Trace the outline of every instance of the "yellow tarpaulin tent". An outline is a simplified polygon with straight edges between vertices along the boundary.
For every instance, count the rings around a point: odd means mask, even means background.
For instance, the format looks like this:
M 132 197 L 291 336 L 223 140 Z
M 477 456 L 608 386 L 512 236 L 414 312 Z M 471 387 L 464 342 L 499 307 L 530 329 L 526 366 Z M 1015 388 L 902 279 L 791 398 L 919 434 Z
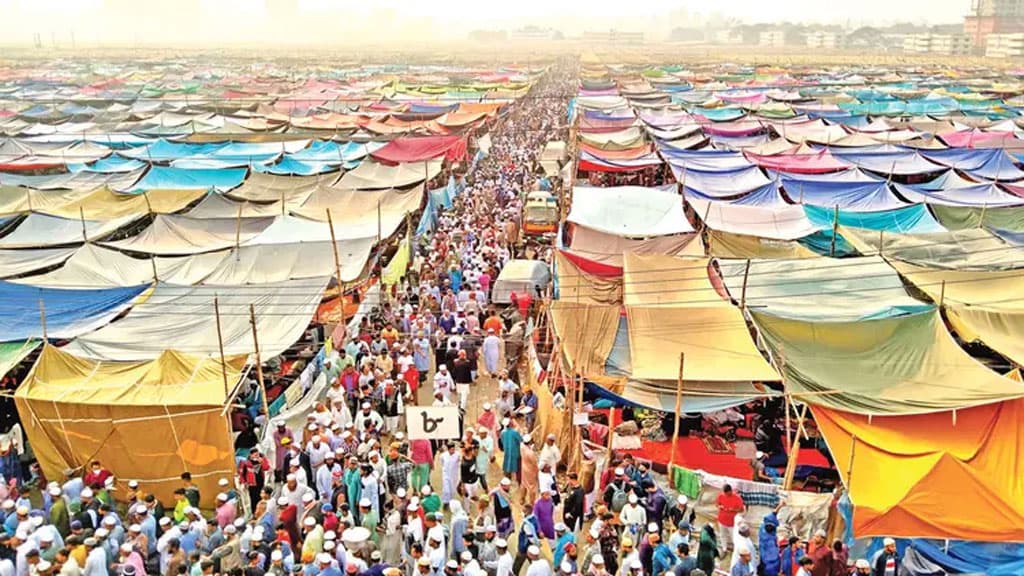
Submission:
M 679 375 L 679 354 L 685 354 L 684 380 L 715 381 L 754 381 L 779 380 L 779 375 L 756 348 L 742 313 L 720 294 L 712 283 L 708 273 L 709 260 L 701 258 L 677 258 L 665 256 L 640 256 L 627 254 L 625 258 L 624 297 L 628 313 L 633 379 L 660 380 L 676 380 Z
M 941 301 L 946 310 L 949 323 L 964 341 L 980 341 L 1019 364 L 1024 364 L 1024 299 L 1020 299 L 1020 287 L 1024 277 L 1024 270 L 961 271 L 921 267 L 898 261 L 890 261 L 892 266 L 937 303 Z
M 813 408 L 815 419 L 826 440 L 854 504 L 853 529 L 857 537 L 878 536 L 943 538 L 993 542 L 1024 541 L 1024 462 L 1024 400 L 1017 399 L 949 412 L 871 418 L 817 406 Z
M 48 478 L 61 478 L 65 469 L 77 469 L 96 459 L 113 472 L 120 483 L 137 479 L 145 491 L 154 493 L 163 503 L 171 502 L 181 473 L 188 470 L 201 491 L 204 506 L 211 506 L 218 490 L 217 479 L 234 475 L 234 453 L 228 421 L 222 412 L 227 396 L 220 360 L 188 356 L 169 350 L 150 362 L 99 362 L 77 357 L 47 345 L 14 397 L 27 436 Z M 240 360 L 226 367 L 228 386 L 232 387 L 240 380 Z

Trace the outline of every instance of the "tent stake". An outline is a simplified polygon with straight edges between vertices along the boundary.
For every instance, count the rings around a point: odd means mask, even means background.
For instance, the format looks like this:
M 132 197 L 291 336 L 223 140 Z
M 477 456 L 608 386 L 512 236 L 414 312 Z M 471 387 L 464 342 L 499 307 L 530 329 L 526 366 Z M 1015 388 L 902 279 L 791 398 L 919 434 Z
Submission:
M 269 425 L 270 418 L 268 401 L 264 379 L 260 349 L 258 339 L 258 333 L 254 309 L 254 305 L 250 304 L 249 308 L 254 348 L 256 368 L 257 368 L 257 378 L 259 383 L 265 422 L 264 426 Z
M 226 369 L 226 368 L 220 315 L 219 310 L 219 297 L 215 296 L 214 300 L 216 324 L 221 364 L 221 369 L 226 400 L 230 393 Z
M 674 427 L 668 471 L 669 478 L 671 478 L 672 470 L 674 466 L 676 452 L 679 435 L 681 403 L 682 403 L 683 381 L 685 358 L 685 353 L 680 353 L 675 406 L 674 421 Z

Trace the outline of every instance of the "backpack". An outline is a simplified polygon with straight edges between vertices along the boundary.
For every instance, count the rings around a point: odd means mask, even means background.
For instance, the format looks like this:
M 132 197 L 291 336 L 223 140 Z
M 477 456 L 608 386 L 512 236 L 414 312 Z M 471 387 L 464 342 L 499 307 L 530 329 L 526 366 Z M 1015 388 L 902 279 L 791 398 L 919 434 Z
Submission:
M 628 500 L 628 493 L 620 486 L 618 484 L 612 483 L 613 488 L 613 492 L 611 500 L 611 507 L 613 512 L 618 513 L 622 511 Z
M 520 530 L 518 536 L 518 550 L 520 555 L 526 554 L 527 549 L 531 544 L 533 539 L 539 532 L 539 523 L 537 519 L 534 515 L 530 515 L 524 521 L 532 526 L 533 530 L 532 534 L 527 532 L 525 524 Z

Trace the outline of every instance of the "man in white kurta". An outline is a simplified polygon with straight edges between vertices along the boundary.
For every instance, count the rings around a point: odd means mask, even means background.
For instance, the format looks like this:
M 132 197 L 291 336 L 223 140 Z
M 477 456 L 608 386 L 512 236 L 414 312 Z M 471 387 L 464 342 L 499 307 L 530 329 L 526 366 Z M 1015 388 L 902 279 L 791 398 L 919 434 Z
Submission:
M 441 453 L 440 459 L 442 478 L 442 491 L 441 498 L 443 502 L 448 502 L 457 496 L 457 488 L 459 483 L 461 455 L 457 450 L 454 443 L 450 443 L 446 451 Z
M 499 337 L 495 334 L 493 329 L 490 329 L 487 336 L 483 339 L 482 349 L 485 369 L 489 375 L 496 375 L 499 367 L 500 351 L 501 342 Z

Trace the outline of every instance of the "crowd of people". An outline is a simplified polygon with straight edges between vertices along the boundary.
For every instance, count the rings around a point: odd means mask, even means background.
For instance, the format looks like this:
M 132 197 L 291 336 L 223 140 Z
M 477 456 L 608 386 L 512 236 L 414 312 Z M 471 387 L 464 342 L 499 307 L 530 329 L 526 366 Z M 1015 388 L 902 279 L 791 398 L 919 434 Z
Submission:
M 609 470 L 599 499 L 589 504 L 580 477 L 567 471 L 556 437 L 533 438 L 537 401 L 534 391 L 520 384 L 520 361 L 526 326 L 537 293 L 516 293 L 511 307 L 499 308 L 490 301 L 491 287 L 506 262 L 515 257 L 549 258 L 544 250 L 522 245 L 519 227 L 523 195 L 537 185 L 536 157 L 548 141 L 567 139 L 567 103 L 577 87 L 575 61 L 562 60 L 500 118 L 490 134 L 491 148 L 466 177 L 465 189 L 439 217 L 433 233 L 417 239 L 414 260 L 400 286 L 358 323 L 356 336 L 326 352 L 321 368 L 330 387 L 302 423 L 284 419 L 270 420 L 269 451 L 255 444 L 239 462 L 235 479 L 221 478 L 213 510 L 202 509 L 203 496 L 186 471 L 172 502 L 162 502 L 135 480 L 114 500 L 115 477 L 98 462 L 44 487 L 41 502 L 16 492 L 0 504 L 0 576 L 113 576 L 230 574 L 236 576 L 522 576 L 599 576 L 707 576 L 722 569 L 732 576 L 837 576 L 849 574 L 845 549 L 826 545 L 822 533 L 806 546 L 794 538 L 776 538 L 774 512 L 763 520 L 755 547 L 742 501 L 727 488 L 718 503 L 718 520 L 698 529 L 693 507 L 684 496 L 670 499 L 645 467 L 627 459 Z M 460 438 L 444 441 L 407 438 L 402 420 L 406 406 L 423 403 L 460 409 Z M 855 565 L 856 574 L 897 576 L 899 558 L 890 542 L 871 565 L 860 559 Z

